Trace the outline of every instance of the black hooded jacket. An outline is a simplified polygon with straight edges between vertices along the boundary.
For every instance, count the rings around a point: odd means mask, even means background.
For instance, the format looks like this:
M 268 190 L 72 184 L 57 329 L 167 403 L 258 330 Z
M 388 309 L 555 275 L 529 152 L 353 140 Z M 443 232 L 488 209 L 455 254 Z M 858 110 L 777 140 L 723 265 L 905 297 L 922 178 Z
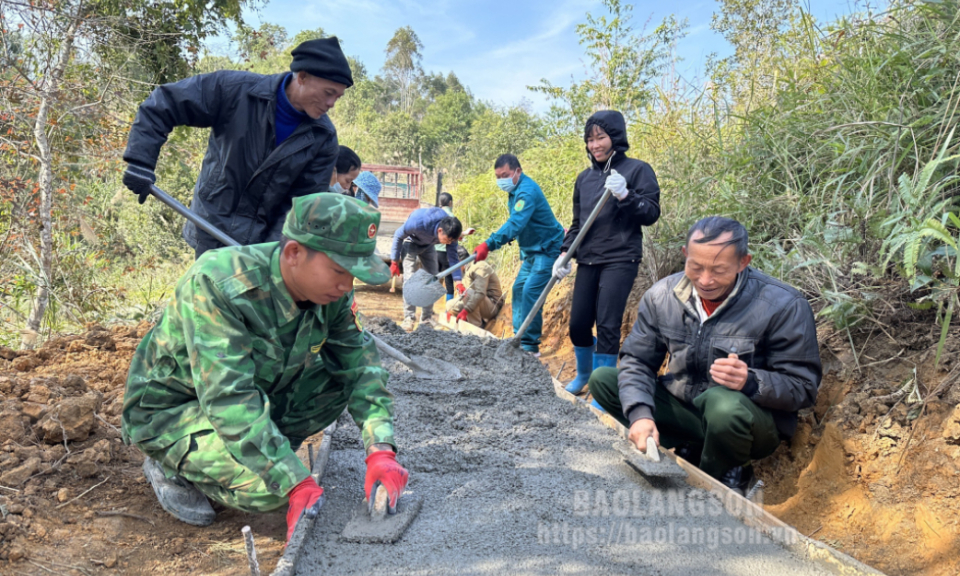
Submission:
M 586 125 L 596 124 L 610 136 L 616 152 L 610 165 L 610 170 L 616 170 L 627 182 L 628 194 L 623 202 L 611 197 L 603 208 L 574 255 L 579 264 L 597 265 L 618 262 L 639 262 L 642 258 L 642 227 L 654 224 L 660 216 L 660 189 L 653 169 L 645 162 L 627 157 L 625 153 L 629 148 L 624 117 L 617 111 L 601 111 L 592 115 Z M 573 198 L 573 221 L 564 239 L 562 251 L 567 252 L 580 230 L 581 223 L 585 222 L 603 193 L 606 179 L 611 173 L 603 171 L 604 165 L 598 164 L 588 150 L 592 166 L 579 174 L 576 181 Z

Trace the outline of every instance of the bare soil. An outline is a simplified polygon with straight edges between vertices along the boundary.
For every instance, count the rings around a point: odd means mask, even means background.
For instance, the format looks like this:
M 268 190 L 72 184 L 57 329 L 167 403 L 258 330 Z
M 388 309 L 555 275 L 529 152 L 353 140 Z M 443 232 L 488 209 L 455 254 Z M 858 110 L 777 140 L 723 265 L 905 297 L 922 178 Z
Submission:
M 119 421 L 129 360 L 149 326 L 90 326 L 84 334 L 55 338 L 34 352 L 0 351 L 0 574 L 173 574 L 248 575 L 240 528 L 252 526 L 263 571 L 269 574 L 281 554 L 286 527 L 283 513 L 256 515 L 220 509 L 215 525 L 200 529 L 180 523 L 161 510 L 141 471 L 142 454 L 120 441 Z M 891 575 L 952 575 L 960 573 L 960 389 L 960 333 L 952 331 L 938 369 L 933 366 L 939 330 L 932 315 L 900 309 L 897 315 L 882 319 L 852 334 L 857 355 L 853 354 L 846 334 L 821 325 L 820 339 L 826 372 L 816 408 L 802 415 L 797 435 L 771 457 L 755 464 L 758 475 L 766 481 L 766 509 L 801 530 Z M 563 382 L 573 378 L 574 360 L 566 330 L 573 282 L 566 280 L 546 302 L 542 360 L 554 376 L 563 364 Z M 402 320 L 401 293 L 389 293 L 389 287 L 359 286 L 357 292 L 359 307 L 367 315 Z M 498 336 L 511 336 L 509 302 L 489 330 Z M 624 330 L 628 331 L 645 284 L 640 278 L 628 305 Z M 916 367 L 917 393 L 905 385 L 913 380 Z M 435 309 L 443 314 L 443 301 Z

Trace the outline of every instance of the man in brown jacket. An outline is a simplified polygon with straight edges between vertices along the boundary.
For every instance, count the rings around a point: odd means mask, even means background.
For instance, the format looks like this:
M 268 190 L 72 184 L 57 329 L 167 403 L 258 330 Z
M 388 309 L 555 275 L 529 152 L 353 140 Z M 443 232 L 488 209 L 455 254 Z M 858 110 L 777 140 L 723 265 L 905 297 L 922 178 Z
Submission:
M 501 284 L 496 273 L 491 265 L 484 261 L 470 265 L 464 275 L 465 292 L 448 301 L 446 307 L 447 315 L 455 315 L 458 321 L 466 321 L 481 328 L 498 314 L 503 303 Z

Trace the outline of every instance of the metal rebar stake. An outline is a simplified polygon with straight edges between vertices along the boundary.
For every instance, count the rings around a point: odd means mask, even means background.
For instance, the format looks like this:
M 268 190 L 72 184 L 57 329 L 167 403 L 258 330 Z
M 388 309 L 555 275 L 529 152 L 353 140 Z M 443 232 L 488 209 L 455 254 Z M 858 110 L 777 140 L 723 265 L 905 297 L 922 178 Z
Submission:
M 242 533 L 244 538 L 247 555 L 248 563 L 250 570 L 251 576 L 261 576 L 261 574 L 257 558 L 254 540 L 250 526 L 244 526 L 242 529 Z

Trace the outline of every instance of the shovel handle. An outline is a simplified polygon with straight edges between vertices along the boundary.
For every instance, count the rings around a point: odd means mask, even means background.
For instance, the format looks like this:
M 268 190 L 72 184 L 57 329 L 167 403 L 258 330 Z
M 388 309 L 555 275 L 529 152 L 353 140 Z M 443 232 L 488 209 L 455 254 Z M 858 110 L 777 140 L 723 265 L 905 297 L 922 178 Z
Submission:
M 581 243 L 607 201 L 611 195 L 610 189 L 606 189 L 600 198 L 581 228 L 570 247 L 564 256 L 562 262 L 562 266 L 566 266 Z M 537 313 L 544 304 L 549 293 L 555 285 L 559 282 L 560 278 L 553 276 L 545 287 L 537 301 L 531 309 L 523 323 L 517 332 L 513 340 L 514 346 L 519 346 L 520 339 L 529 327 Z
M 390 356 L 404 364 L 409 366 L 412 361 L 405 355 L 398 350 L 394 348 L 372 333 L 368 332 L 368 333 L 374 340 L 378 348 Z
M 474 254 L 437 274 L 436 279 L 439 280 L 449 275 L 458 269 L 475 260 L 477 256 L 475 252 Z
M 190 210 L 177 200 L 155 185 L 151 185 L 151 194 L 198 227 L 212 236 L 222 244 L 229 246 L 241 246 L 234 239 L 221 231 L 205 219 Z

